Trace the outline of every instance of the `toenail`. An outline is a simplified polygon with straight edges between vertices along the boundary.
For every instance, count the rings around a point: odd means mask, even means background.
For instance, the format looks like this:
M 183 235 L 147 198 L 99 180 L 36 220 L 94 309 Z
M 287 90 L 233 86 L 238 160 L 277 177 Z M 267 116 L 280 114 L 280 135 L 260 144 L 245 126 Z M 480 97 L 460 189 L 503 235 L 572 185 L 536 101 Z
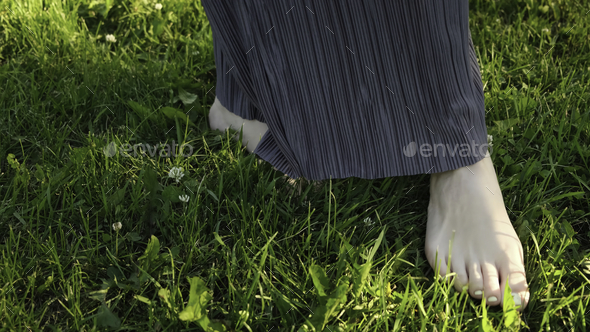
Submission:
M 514 293 L 512 293 L 513 299 L 514 297 L 514 302 L 516 306 L 520 306 L 522 303 L 520 294 Z
M 473 293 L 477 296 L 482 295 L 482 291 L 480 290 L 478 290 Z
M 488 298 L 488 302 L 495 302 L 497 301 L 497 297 L 493 296 L 492 296 Z

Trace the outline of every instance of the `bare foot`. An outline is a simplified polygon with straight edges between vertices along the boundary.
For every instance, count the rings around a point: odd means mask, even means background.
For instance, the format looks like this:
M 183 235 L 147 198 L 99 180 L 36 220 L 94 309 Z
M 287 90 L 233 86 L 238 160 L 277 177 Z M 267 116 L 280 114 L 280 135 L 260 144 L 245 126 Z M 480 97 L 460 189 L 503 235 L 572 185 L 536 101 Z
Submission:
M 246 120 L 231 112 L 221 104 L 217 97 L 216 98 L 211 108 L 208 116 L 210 128 L 214 130 L 219 130 L 224 132 L 231 127 L 233 129 L 238 131 L 233 137 L 236 142 L 239 138 L 239 133 L 243 124 L 242 146 L 245 146 L 248 152 L 253 153 L 261 139 L 268 129 L 268 127 L 265 123 L 254 120 Z M 283 178 L 294 189 L 301 195 L 302 185 L 306 180 L 302 178 L 298 185 L 296 181 L 285 174 Z M 314 181 L 315 189 L 318 190 L 321 185 L 321 181 Z M 258 160 L 259 164 L 262 163 L 262 160 Z M 290 195 L 293 190 L 289 190 Z M 276 167 L 272 167 L 277 171 Z
M 530 295 L 525 275 L 522 245 L 509 219 L 491 158 L 488 152 L 485 158 L 473 165 L 450 171 L 433 174 L 431 180 L 425 250 L 430 265 L 435 268 L 437 248 L 440 274 L 456 273 L 455 288 L 460 292 L 465 285 L 472 297 L 479 299 L 486 296 L 486 303 L 493 306 L 502 304 L 505 284 L 508 279 L 516 305 L 524 309 L 528 303 Z M 450 240 L 453 236 L 455 231 L 450 263 L 448 261 Z
M 227 129 L 231 128 L 239 132 L 232 137 L 235 141 L 239 140 L 239 133 L 243 124 L 242 146 L 245 146 L 249 153 L 253 153 L 258 144 L 268 129 L 268 127 L 265 123 L 255 120 L 245 120 L 226 109 L 216 97 L 215 101 L 210 110 L 209 115 L 209 124 L 212 129 L 216 129 L 223 132 Z

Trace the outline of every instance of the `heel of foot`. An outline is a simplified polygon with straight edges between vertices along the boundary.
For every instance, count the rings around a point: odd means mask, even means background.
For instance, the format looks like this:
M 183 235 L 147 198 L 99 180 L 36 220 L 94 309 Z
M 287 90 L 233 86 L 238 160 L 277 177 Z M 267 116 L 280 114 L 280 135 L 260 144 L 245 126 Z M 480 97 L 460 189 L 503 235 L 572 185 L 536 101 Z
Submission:
M 229 124 L 223 115 L 223 106 L 219 102 L 217 97 L 214 102 L 209 111 L 208 117 L 209 121 L 209 125 L 212 130 L 217 130 L 224 131 L 229 128 Z

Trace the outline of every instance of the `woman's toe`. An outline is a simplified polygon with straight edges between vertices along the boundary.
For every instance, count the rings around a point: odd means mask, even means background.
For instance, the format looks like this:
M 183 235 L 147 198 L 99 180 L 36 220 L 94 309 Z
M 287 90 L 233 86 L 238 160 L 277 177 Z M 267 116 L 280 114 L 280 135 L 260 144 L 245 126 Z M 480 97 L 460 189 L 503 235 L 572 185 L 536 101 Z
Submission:
M 448 255 L 445 251 L 441 251 L 437 246 L 437 248 L 429 247 L 427 242 L 427 245 L 425 249 L 429 263 L 433 269 L 436 276 L 440 276 L 444 278 L 450 271 L 447 271 L 447 263 L 446 263 Z
M 467 268 L 469 283 L 469 292 L 471 296 L 477 299 L 481 299 L 483 294 L 484 289 L 483 284 L 484 284 L 481 267 L 478 263 L 474 262 L 469 262 L 471 263 L 467 263 Z
M 515 305 L 521 310 L 525 308 L 528 303 L 528 300 L 530 296 L 528 292 L 528 285 L 526 279 L 526 275 L 522 266 L 510 264 L 506 264 L 506 266 L 503 266 L 501 270 L 501 280 L 502 278 L 501 289 L 503 293 L 507 281 L 510 286 Z
M 495 306 L 500 304 L 502 299 L 500 288 L 499 279 L 499 275 L 498 270 L 494 264 L 487 262 L 481 265 L 482 269 L 484 286 L 484 295 L 486 299 L 486 304 L 491 306 Z
M 452 257 L 451 272 L 454 272 L 456 274 L 454 278 L 454 286 L 457 292 L 461 292 L 464 286 L 468 286 L 468 273 L 467 275 L 465 260 L 461 257 Z

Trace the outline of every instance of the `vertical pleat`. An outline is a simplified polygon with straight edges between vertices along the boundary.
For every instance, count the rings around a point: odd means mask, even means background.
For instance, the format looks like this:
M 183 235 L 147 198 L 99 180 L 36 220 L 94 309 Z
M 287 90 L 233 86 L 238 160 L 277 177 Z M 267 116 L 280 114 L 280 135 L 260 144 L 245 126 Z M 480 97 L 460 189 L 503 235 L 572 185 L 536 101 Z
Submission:
M 304 177 L 311 180 L 353 177 L 372 179 L 394 176 L 442 172 L 474 164 L 484 157 L 487 146 L 483 85 L 469 29 L 467 0 L 358 1 L 346 0 L 300 1 L 292 3 L 284 0 L 201 0 L 212 27 L 217 75 L 216 96 L 227 109 L 245 119 L 265 122 L 269 128 L 254 152 L 292 178 Z M 416 147 L 427 145 L 433 148 L 439 146 L 438 155 L 407 152 L 412 143 Z M 482 147 L 463 154 L 459 152 L 464 145 Z

